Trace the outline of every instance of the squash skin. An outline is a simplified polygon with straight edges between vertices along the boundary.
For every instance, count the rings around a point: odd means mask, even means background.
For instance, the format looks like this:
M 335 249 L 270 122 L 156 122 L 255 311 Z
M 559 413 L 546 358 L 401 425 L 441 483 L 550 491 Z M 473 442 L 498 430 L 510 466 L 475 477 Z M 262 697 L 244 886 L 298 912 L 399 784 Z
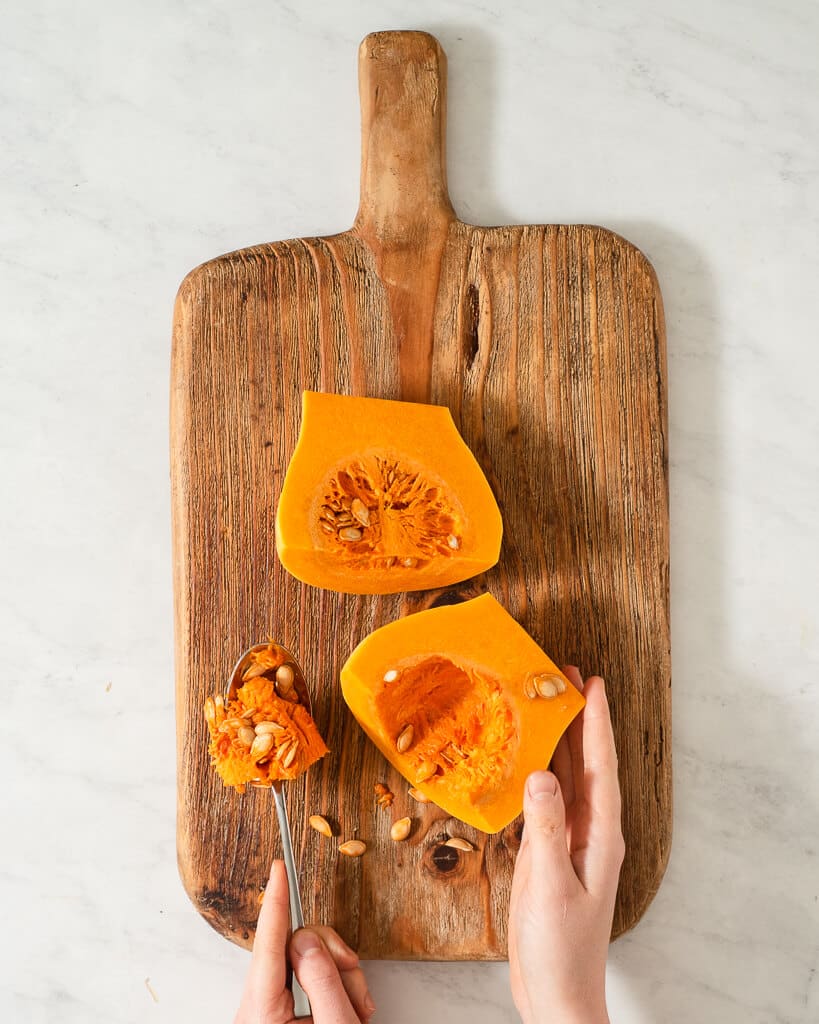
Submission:
M 449 814 L 489 834 L 499 832 L 522 812 L 525 778 L 534 770 L 546 768 L 563 733 L 585 704 L 584 698 L 535 642 L 490 594 L 459 604 L 434 608 L 402 618 L 373 632 L 358 645 L 341 670 L 341 691 L 353 715 L 382 754 L 412 785 Z M 434 665 L 436 659 L 446 659 L 459 668 L 499 686 L 503 701 L 511 713 L 515 733 L 503 758 L 505 777 L 500 773 L 495 783 L 476 793 L 450 783 L 454 775 L 437 775 L 425 782 L 418 779 L 416 761 L 396 748 L 398 725 L 386 722 L 390 698 L 385 675 L 421 663 Z M 523 685 L 532 674 L 545 673 L 562 678 L 566 691 L 551 699 L 527 697 Z M 418 692 L 418 706 L 429 705 L 430 695 Z
M 276 512 L 276 543 L 278 556 L 285 569 L 302 582 L 341 593 L 384 594 L 444 587 L 470 578 L 495 565 L 499 556 L 503 530 L 500 510 L 480 466 L 461 437 L 446 407 L 305 391 L 303 395 L 301 432 L 284 480 Z M 442 494 L 441 503 L 452 512 L 457 549 L 447 544 L 447 534 L 434 532 L 439 548 L 432 557 L 420 553 L 412 544 L 402 546 L 407 534 L 400 533 L 402 551 L 386 543 L 378 549 L 385 557 L 369 558 L 363 553 L 353 565 L 346 555 L 354 553 L 358 545 L 338 545 L 335 534 L 328 537 L 320 528 L 321 510 L 329 479 L 355 462 L 372 469 L 384 454 Z M 412 566 L 402 565 L 401 553 L 411 557 Z

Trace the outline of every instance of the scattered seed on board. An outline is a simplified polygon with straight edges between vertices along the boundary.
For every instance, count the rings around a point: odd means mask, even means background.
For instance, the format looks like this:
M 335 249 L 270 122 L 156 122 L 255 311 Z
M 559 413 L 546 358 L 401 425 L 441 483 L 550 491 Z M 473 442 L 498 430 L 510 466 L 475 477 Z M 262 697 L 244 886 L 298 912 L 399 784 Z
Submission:
M 357 840 L 349 840 L 339 845 L 339 852 L 347 856 L 354 857 L 360 857 L 366 850 L 366 845 L 363 841 Z
M 362 533 L 360 529 L 352 527 L 345 527 L 339 531 L 338 535 L 340 539 L 349 542 L 354 542 L 360 540 L 362 536 Z
M 460 837 L 450 837 L 443 845 L 466 852 L 474 852 L 475 848 L 474 845 L 467 840 Z
M 403 817 L 395 821 L 392 826 L 390 832 L 391 839 L 397 842 L 404 841 L 409 835 L 412 825 L 411 817 Z
M 431 802 L 429 798 L 419 790 L 411 786 L 408 790 L 409 795 L 416 801 L 420 803 L 429 803 Z
M 350 511 L 355 519 L 364 527 L 369 527 L 370 523 L 370 515 L 369 510 L 362 500 L 356 497 L 352 502 Z
M 320 815 L 311 815 L 309 818 L 309 825 L 315 830 L 326 837 L 330 838 L 333 834 L 332 828 L 326 818 Z
M 403 753 L 407 751 L 412 744 L 414 735 L 414 729 L 412 724 L 406 724 L 399 734 L 396 740 L 396 748 L 398 752 Z

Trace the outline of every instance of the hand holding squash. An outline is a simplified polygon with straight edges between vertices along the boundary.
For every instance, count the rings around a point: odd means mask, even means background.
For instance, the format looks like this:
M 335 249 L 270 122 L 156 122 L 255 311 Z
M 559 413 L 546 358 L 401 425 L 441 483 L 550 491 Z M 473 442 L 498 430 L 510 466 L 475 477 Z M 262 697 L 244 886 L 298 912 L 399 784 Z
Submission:
M 534 772 L 527 781 L 524 803 L 525 829 L 515 869 L 511 898 L 509 934 L 510 972 L 513 998 L 525 1024 L 532 1024 L 547 1019 L 558 1024 L 606 1024 L 605 968 L 619 874 L 624 855 L 616 753 L 603 681 L 598 676 L 588 680 L 584 689 L 578 669 L 568 668 L 565 675 L 584 693 L 587 705 L 562 738 L 551 763 L 555 772 Z
M 315 926 L 300 929 L 287 941 L 290 926 L 288 884 L 283 861 L 273 862 L 258 921 L 251 962 L 240 1006 L 233 1024 L 292 1024 L 296 1021 L 292 995 L 286 983 L 288 955 L 298 979 L 311 1003 L 313 1016 L 305 1019 L 316 1024 L 366 1024 L 375 1009 L 357 956 L 332 928 Z

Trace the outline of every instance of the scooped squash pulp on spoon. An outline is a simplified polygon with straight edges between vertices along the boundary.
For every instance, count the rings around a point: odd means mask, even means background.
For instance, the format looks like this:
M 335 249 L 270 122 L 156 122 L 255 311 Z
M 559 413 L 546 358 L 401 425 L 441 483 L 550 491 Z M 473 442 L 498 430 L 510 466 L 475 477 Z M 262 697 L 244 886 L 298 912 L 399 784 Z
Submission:
M 276 514 L 276 544 L 281 563 L 292 575 L 313 586 L 348 593 L 390 593 L 441 587 L 465 580 L 491 567 L 498 559 L 502 535 L 500 511 L 480 466 L 459 434 L 447 407 L 306 391 L 303 396 L 301 430 L 286 474 Z

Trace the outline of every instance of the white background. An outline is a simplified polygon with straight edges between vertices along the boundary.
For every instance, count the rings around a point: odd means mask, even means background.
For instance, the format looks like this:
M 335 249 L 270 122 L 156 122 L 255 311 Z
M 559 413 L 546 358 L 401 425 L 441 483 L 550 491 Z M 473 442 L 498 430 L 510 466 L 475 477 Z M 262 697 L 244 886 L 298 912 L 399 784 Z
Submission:
M 614 1024 L 800 1024 L 819 1020 L 819 799 L 817 639 L 817 282 L 819 278 L 819 7 L 810 0 L 463 3 L 396 3 L 145 0 L 4 3 L 0 49 L 0 404 L 3 682 L 0 1009 L 3 1022 L 225 1024 L 235 1008 L 247 957 L 211 931 L 184 897 L 175 869 L 172 629 L 167 422 L 170 324 L 175 287 L 191 266 L 241 245 L 348 228 L 358 201 L 357 43 L 369 30 L 408 27 L 434 31 L 449 54 L 449 185 L 458 214 L 477 223 L 593 222 L 618 230 L 646 252 L 657 270 L 665 298 L 669 354 L 674 692 L 675 839 L 667 879 L 642 923 L 612 947 L 608 987 Z M 504 965 L 381 965 L 368 967 L 380 1018 L 396 1024 L 435 1019 L 454 1024 L 515 1021 Z

